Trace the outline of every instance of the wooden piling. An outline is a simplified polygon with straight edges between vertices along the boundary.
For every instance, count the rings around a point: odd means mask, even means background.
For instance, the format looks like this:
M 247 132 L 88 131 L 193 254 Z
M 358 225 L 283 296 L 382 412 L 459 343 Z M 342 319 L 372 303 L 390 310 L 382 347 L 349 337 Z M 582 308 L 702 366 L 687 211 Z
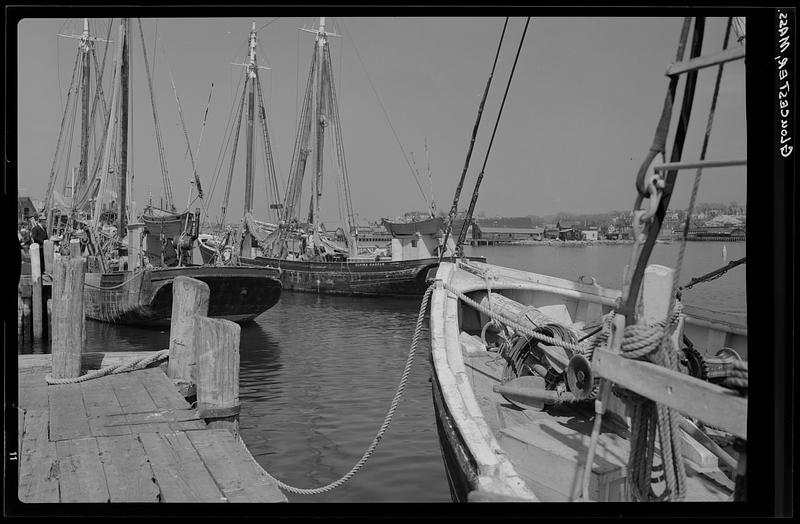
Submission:
M 44 268 L 42 268 L 42 273 L 52 273 L 53 269 L 54 256 L 55 248 L 54 244 L 51 240 L 47 239 L 43 242 L 44 256 Z
M 85 331 L 84 300 L 84 287 L 86 267 L 86 262 L 81 258 L 72 258 L 68 260 L 61 260 L 54 266 L 54 278 L 52 288 L 53 305 L 52 334 L 52 373 L 54 378 L 75 378 L 80 376 L 81 355 L 84 343 Z
M 81 247 L 80 240 L 74 238 L 70 240 L 69 248 L 70 246 L 70 258 L 81 257 Z
M 186 397 L 190 397 L 195 391 L 196 380 L 195 375 L 197 345 L 196 341 L 197 333 L 196 318 L 207 316 L 209 304 L 210 290 L 206 283 L 189 277 L 179 276 L 173 280 L 173 298 L 170 331 L 168 376 L 176 383 L 180 392 Z
M 205 418 L 211 428 L 227 428 L 235 434 L 238 434 L 239 393 L 239 347 L 241 328 L 236 323 L 221 319 L 213 319 L 196 316 L 197 335 L 195 339 L 197 343 L 197 407 L 200 417 Z
M 22 324 L 23 338 L 28 339 L 31 334 L 31 297 L 23 297 L 22 316 Z
M 23 337 L 23 299 L 21 295 L 18 295 L 18 337 Z
M 52 298 L 47 299 L 47 308 L 46 306 L 47 314 L 47 322 L 46 326 L 47 328 L 48 340 L 52 340 Z
M 31 274 L 32 290 L 32 311 L 33 339 L 36 340 L 40 339 L 42 335 L 42 314 L 43 310 L 42 295 L 42 281 L 41 277 L 42 273 L 40 253 L 41 246 L 37 243 L 31 243 L 30 248 Z

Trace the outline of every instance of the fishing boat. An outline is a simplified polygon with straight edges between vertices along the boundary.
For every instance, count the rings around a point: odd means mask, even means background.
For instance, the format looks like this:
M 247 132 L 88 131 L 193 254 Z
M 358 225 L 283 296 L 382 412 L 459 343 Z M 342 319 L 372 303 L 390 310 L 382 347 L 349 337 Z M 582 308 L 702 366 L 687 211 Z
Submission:
M 408 239 L 408 248 L 393 250 L 392 259 L 359 252 L 358 235 L 350 192 L 328 39 L 333 33 L 326 31 L 324 16 L 317 30 L 308 30 L 316 35 L 309 75 L 300 117 L 300 124 L 292 158 L 288 184 L 283 202 L 270 205 L 278 211 L 275 223 L 267 226 L 257 224 L 250 207 L 246 205 L 242 239 L 237 254 L 240 263 L 269 270 L 282 281 L 285 290 L 317 293 L 362 296 L 418 296 L 424 293 L 426 276 L 449 251 L 443 236 L 434 233 L 408 238 L 400 231 L 398 238 Z M 346 210 L 348 227 L 344 228 L 345 246 L 338 246 L 321 232 L 320 206 L 323 183 L 323 163 L 325 139 L 328 132 L 332 132 L 335 151 L 340 202 Z M 311 200 L 307 221 L 300 217 L 301 189 L 309 155 L 312 165 Z M 260 114 L 264 114 L 263 100 L 259 98 Z
M 130 178 L 127 165 L 128 129 L 128 63 L 131 43 L 129 19 L 120 19 L 112 96 L 106 110 L 101 89 L 96 89 L 91 113 L 107 111 L 102 117 L 104 141 L 99 147 L 93 170 L 89 171 L 90 108 L 89 103 L 90 65 L 96 39 L 89 35 L 89 22 L 85 19 L 79 54 L 83 77 L 81 85 L 83 121 L 80 170 L 69 212 L 72 223 L 62 242 L 66 245 L 71 238 L 80 238 L 89 263 L 84 292 L 86 318 L 108 322 L 159 326 L 169 324 L 172 308 L 172 281 L 180 275 L 204 281 L 210 288 L 209 316 L 246 323 L 278 303 L 282 288 L 280 281 L 253 269 L 203 265 L 197 242 L 199 231 L 199 210 L 178 212 L 173 204 L 159 127 L 141 21 L 139 25 L 150 93 L 168 209 L 159 209 L 148 204 L 138 223 L 129 223 Z M 45 202 L 51 203 L 56 175 L 55 160 Z M 202 199 L 202 188 L 192 158 L 197 196 Z M 116 206 L 104 206 L 108 193 L 116 197 Z M 108 180 L 114 177 L 116 192 L 107 190 Z M 99 88 L 101 68 L 96 73 Z M 69 97 L 65 111 L 70 109 Z
M 743 43 L 715 55 L 700 57 L 705 19 L 685 19 L 675 65 L 670 66 L 668 100 L 656 133 L 656 142 L 636 179 L 645 181 L 634 208 L 635 239 L 630 263 L 622 276 L 621 290 L 463 259 L 443 261 L 432 279 L 430 309 L 432 388 L 439 438 L 453 501 L 742 501 L 745 496 L 747 421 L 747 362 L 739 356 L 747 351 L 747 325 L 736 317 L 682 305 L 677 280 L 680 268 L 649 264 L 649 257 L 663 221 L 678 169 L 746 165 L 746 161 L 706 161 L 704 146 L 699 163 L 680 161 L 699 67 L 716 66 L 720 76 L 723 62 L 745 57 Z M 672 114 L 671 107 L 680 73 L 688 75 L 670 163 L 652 166 L 653 157 L 664 150 Z M 689 60 L 682 58 L 691 26 L 693 35 Z M 711 112 L 718 94 L 719 75 Z

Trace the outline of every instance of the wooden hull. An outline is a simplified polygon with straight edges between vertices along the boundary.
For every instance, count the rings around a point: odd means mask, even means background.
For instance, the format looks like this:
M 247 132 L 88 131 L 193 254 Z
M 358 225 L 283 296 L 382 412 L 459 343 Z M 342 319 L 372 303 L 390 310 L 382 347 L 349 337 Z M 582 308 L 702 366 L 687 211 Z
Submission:
M 204 282 L 210 287 L 209 317 L 226 319 L 240 323 L 248 322 L 268 310 L 278 302 L 282 289 L 280 281 L 267 275 L 263 270 L 244 267 L 191 266 L 178 268 L 159 268 L 134 274 L 130 272 L 119 272 L 99 274 L 87 274 L 84 298 L 87 318 L 107 322 L 153 326 L 169 326 L 172 309 L 172 280 L 178 276 L 192 277 Z
M 315 293 L 361 296 L 422 296 L 427 288 L 426 278 L 430 270 L 438 267 L 438 258 L 398 261 L 304 262 L 261 257 L 252 259 L 240 258 L 242 264 L 271 269 L 273 275 L 280 279 L 285 290 Z
M 581 493 L 583 470 L 592 428 L 593 402 L 567 403 L 544 410 L 511 402 L 493 389 L 509 378 L 504 374 L 505 360 L 487 349 L 481 338 L 481 331 L 490 318 L 442 286 L 433 291 L 430 308 L 432 391 L 439 438 L 453 502 L 467 501 L 476 496 L 492 500 L 563 502 L 575 500 Z M 591 285 L 475 262 L 466 264 L 442 263 L 435 278 L 477 301 L 487 293 L 487 281 L 479 274 L 489 270 L 495 309 L 500 295 L 540 311 L 571 329 L 591 331 L 601 317 L 612 310 L 620 292 Z M 628 495 L 627 466 L 630 433 L 626 425 L 605 424 L 616 415 L 607 415 L 599 438 L 589 489 L 589 498 L 594 501 L 624 501 Z M 687 501 L 727 501 L 733 495 L 733 481 L 720 470 L 721 462 L 707 450 L 683 443 L 687 476 Z M 730 324 L 731 319 L 718 314 L 705 318 L 684 316 L 684 331 L 708 356 L 725 346 L 746 355 L 747 337 L 746 326 Z M 702 382 L 682 374 L 685 380 Z M 476 273 L 464 270 L 478 267 Z

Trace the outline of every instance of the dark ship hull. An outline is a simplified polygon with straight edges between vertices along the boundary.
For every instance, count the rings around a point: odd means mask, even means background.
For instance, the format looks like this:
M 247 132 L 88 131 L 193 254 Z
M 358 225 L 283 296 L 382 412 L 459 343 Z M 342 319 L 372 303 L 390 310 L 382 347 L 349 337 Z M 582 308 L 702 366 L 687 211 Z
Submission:
M 221 318 L 240 323 L 249 322 L 278 303 L 282 289 L 281 281 L 266 275 L 262 269 L 244 267 L 186 266 L 185 267 L 159 268 L 134 272 L 124 271 L 99 274 L 87 274 L 84 296 L 86 314 L 87 318 L 107 322 L 126 324 L 168 327 L 172 311 L 172 283 L 175 277 L 186 276 L 205 282 L 210 288 L 208 317 Z

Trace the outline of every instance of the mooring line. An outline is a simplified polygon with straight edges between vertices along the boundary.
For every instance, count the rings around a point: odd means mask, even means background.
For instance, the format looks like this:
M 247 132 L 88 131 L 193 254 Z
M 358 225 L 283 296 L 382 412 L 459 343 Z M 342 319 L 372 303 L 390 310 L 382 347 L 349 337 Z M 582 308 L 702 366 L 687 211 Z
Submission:
M 434 287 L 432 284 L 425 292 L 421 305 L 411 346 L 401 380 L 384 421 L 370 445 L 361 458 L 350 471 L 337 480 L 321 487 L 308 489 L 294 487 L 280 481 L 265 471 L 266 476 L 273 480 L 280 488 L 293 493 L 303 495 L 310 495 L 321 494 L 334 489 L 340 486 L 352 478 L 366 463 L 373 453 L 389 426 L 399 403 L 403 395 L 413 362 L 425 314 L 431 293 Z

